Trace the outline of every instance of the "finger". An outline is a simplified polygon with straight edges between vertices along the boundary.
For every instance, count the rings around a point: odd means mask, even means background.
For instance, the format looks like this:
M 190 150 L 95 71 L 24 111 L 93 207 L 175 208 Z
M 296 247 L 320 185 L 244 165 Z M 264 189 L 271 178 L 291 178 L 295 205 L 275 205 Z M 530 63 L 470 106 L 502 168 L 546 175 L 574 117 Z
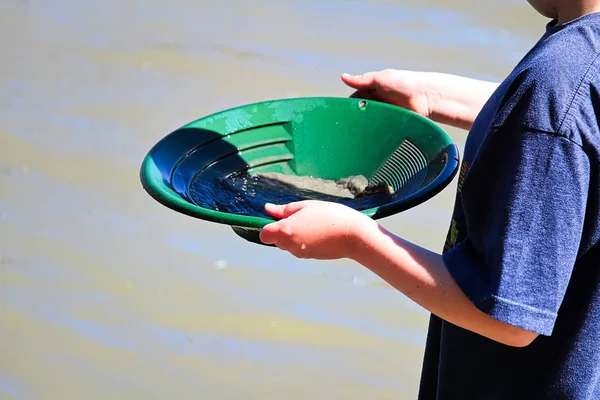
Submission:
M 350 95 L 350 98 L 364 99 L 369 100 L 378 100 L 377 92 L 373 89 L 359 89 Z
M 301 259 L 305 259 L 307 258 L 304 253 L 304 249 L 302 247 L 296 246 L 291 246 L 287 251 L 295 257 Z
M 306 206 L 306 202 L 304 201 L 296 202 L 285 205 L 277 205 L 269 203 L 265 204 L 265 209 L 268 213 L 274 217 L 279 219 L 286 218 L 292 215 L 300 210 Z
M 341 78 L 344 83 L 351 87 L 355 89 L 364 89 L 375 86 L 375 82 L 376 72 L 370 72 L 360 75 L 351 75 L 346 73 L 342 74 Z
M 277 248 L 278 248 L 283 251 L 288 251 L 289 253 L 289 248 L 288 250 L 286 242 L 287 241 L 281 240 L 275 244 Z
M 262 243 L 269 245 L 277 244 L 280 240 L 281 234 L 278 223 L 271 223 L 262 228 L 260 232 L 259 237 Z

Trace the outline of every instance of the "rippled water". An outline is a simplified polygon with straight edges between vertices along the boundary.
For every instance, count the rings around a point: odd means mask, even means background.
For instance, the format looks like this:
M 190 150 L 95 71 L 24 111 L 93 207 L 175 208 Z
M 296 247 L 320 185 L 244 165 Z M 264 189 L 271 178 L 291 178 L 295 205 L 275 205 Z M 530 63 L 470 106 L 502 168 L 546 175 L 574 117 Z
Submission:
M 339 81 L 339 73 L 392 67 L 442 71 L 500 80 L 543 32 L 543 21 L 523 1 L 394 1 L 226 0 L 218 2 L 183 0 L 76 1 L 72 0 L 0 0 L 0 359 L 0 398 L 47 399 L 81 398 L 326 399 L 411 399 L 417 391 L 427 314 L 360 266 L 347 262 L 299 261 L 284 253 L 243 241 L 227 227 L 183 216 L 161 206 L 143 191 L 139 182 L 139 166 L 149 148 L 170 131 L 194 119 L 225 108 L 268 99 L 313 95 L 346 96 L 352 92 Z M 381 221 L 386 228 L 433 250 L 441 250 L 454 197 L 452 185 L 434 199 L 407 212 Z M 448 129 L 459 145 L 464 144 L 465 132 Z

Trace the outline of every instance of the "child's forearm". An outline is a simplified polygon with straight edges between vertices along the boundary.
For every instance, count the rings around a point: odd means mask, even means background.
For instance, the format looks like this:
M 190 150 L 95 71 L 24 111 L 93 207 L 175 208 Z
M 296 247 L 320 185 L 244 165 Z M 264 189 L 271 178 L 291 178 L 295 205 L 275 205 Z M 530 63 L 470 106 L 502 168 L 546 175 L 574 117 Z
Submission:
M 478 80 L 449 74 L 439 73 L 427 73 L 429 76 L 425 81 L 431 82 L 431 89 L 427 91 L 428 95 L 428 103 L 430 106 L 430 118 L 435 121 L 464 129 L 470 129 L 475 119 L 484 105 L 493 93 L 499 87 L 497 83 Z
M 435 315 L 453 324 L 509 346 L 522 347 L 531 343 L 538 335 L 532 332 L 503 323 L 483 313 L 474 306 L 455 282 L 447 269 L 441 256 L 399 238 L 384 230 L 373 220 L 363 226 L 354 235 L 358 241 L 350 257 L 372 271 L 408 297 Z

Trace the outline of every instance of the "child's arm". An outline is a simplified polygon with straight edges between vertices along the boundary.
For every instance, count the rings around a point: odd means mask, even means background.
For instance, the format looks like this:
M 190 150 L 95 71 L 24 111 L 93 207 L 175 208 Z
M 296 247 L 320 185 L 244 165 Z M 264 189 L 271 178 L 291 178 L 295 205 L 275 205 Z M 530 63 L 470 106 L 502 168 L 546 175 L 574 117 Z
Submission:
M 266 210 L 281 221 L 265 226 L 261 233 L 261 240 L 267 244 L 274 244 L 300 258 L 332 259 L 341 258 L 350 258 L 368 268 L 417 303 L 434 314 L 456 325 L 506 345 L 522 347 L 531 343 L 538 335 L 532 332 L 498 321 L 480 311 L 471 303 L 452 278 L 443 261 L 441 255 L 431 252 L 394 236 L 379 226 L 375 221 L 356 211 L 338 204 L 315 201 L 305 201 L 282 206 L 268 205 Z
M 483 106 L 499 85 L 495 83 L 482 81 L 449 74 L 395 70 L 384 70 L 376 72 L 370 72 L 358 76 L 342 75 L 342 80 L 349 86 L 357 90 L 352 96 L 381 101 L 407 108 L 435 121 L 468 130 L 471 126 Z
M 352 254 L 351 258 L 368 268 L 398 290 L 435 315 L 455 325 L 509 346 L 522 347 L 529 345 L 539 334 L 498 321 L 477 309 L 465 295 L 450 274 L 440 254 L 432 252 L 393 235 L 374 222 L 365 221 L 356 234 L 358 244 Z

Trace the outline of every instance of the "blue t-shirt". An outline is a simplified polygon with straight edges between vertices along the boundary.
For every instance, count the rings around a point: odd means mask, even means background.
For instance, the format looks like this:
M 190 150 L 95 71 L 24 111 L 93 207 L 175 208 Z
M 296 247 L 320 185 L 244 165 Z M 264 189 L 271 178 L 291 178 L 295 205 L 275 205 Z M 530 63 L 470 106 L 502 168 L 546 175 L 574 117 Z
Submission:
M 428 400 L 600 399 L 600 59 L 600 13 L 586 15 L 563 25 L 549 24 L 544 35 L 491 97 L 476 120 L 468 136 L 459 177 L 457 198 L 443 257 L 452 276 L 477 308 L 496 319 L 541 334 L 531 345 L 521 348 L 506 346 L 432 316 L 427 339 L 419 399 Z

